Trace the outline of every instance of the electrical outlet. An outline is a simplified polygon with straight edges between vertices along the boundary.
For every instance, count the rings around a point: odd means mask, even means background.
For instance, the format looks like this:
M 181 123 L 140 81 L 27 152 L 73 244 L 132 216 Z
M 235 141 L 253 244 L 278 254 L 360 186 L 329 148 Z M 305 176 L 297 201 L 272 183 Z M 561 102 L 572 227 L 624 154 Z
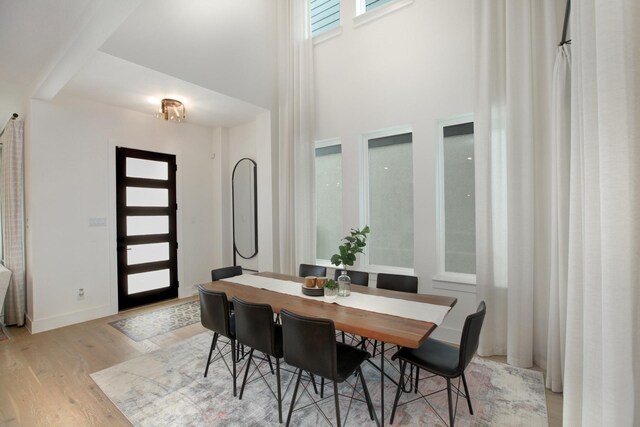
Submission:
M 78 299 L 84 299 L 85 294 L 84 292 L 84 288 L 79 288 L 78 291 Z

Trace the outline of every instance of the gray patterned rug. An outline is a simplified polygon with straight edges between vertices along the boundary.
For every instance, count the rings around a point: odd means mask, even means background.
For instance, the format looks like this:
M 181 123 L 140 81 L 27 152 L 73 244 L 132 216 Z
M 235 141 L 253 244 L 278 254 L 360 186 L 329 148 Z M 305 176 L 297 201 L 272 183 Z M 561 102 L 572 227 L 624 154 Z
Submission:
M 232 395 L 231 377 L 223 361 L 212 362 L 208 377 L 203 379 L 205 363 L 212 337 L 210 333 L 202 333 L 172 346 L 133 359 L 91 375 L 94 381 L 134 426 L 278 426 L 277 402 L 261 379 L 248 385 L 242 401 Z M 475 415 L 470 415 L 465 401 L 459 401 L 456 426 L 548 426 L 544 385 L 542 373 L 476 358 L 469 366 L 466 373 Z M 435 413 L 434 409 L 447 419 L 447 400 L 445 392 L 428 398 L 432 408 L 421 400 L 399 407 L 393 426 L 440 426 L 445 425 Z M 315 427 L 330 425 L 313 405 L 304 410 L 293 414 L 292 425 Z M 369 418 L 365 403 L 354 402 L 349 411 L 346 426 L 366 426 L 374 424 Z M 380 390 L 379 373 L 366 362 L 362 368 L 379 415 Z M 285 421 L 291 398 L 293 385 L 288 385 L 292 375 L 283 371 L 282 381 L 284 393 L 283 414 Z M 385 381 L 385 425 L 389 422 L 395 387 L 390 381 Z M 330 385 L 324 390 L 329 398 L 320 405 L 327 417 L 335 423 L 332 393 Z M 420 379 L 420 389 L 425 393 L 442 386 L 442 381 Z M 340 398 L 342 419 L 348 411 L 348 399 Z M 310 402 L 311 393 L 304 393 L 296 408 Z M 271 386 L 275 387 L 275 376 L 269 375 L 266 365 L 263 369 Z M 401 403 L 416 396 L 403 394 Z M 391 368 L 389 374 L 397 378 L 397 373 Z M 339 393 L 349 392 L 342 386 Z M 242 375 L 237 385 L 239 393 Z
M 147 313 L 137 315 L 115 321 L 109 324 L 133 340 L 137 342 L 189 325 L 200 322 L 200 314 L 199 301 L 197 300 L 160 309 Z

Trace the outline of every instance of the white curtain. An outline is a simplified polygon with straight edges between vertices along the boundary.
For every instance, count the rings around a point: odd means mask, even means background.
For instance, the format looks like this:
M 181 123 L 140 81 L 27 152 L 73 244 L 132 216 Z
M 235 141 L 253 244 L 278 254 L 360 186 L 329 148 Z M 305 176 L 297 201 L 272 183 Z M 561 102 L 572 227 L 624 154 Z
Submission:
M 280 31 L 279 72 L 279 219 L 280 271 L 294 275 L 300 262 L 315 263 L 315 207 L 313 117 L 314 119 L 313 78 L 313 48 L 310 27 L 310 7 L 308 1 L 294 0 L 279 0 L 279 27 Z
M 569 259 L 563 421 L 565 425 L 602 426 L 640 426 L 640 221 L 640 3 L 636 0 L 580 0 L 572 3 L 571 161 Z
M 555 392 L 561 392 L 563 388 L 563 380 L 565 349 L 568 267 L 569 209 L 570 144 L 571 110 L 571 70 L 570 47 L 567 43 L 557 48 L 556 58 L 553 75 L 552 100 L 552 139 L 553 149 L 551 166 L 551 231 L 549 293 L 549 321 L 547 355 L 546 386 Z
M 4 264 L 12 273 L 5 301 L 5 311 L 4 320 L 5 324 L 23 326 L 25 321 L 25 274 L 24 229 L 24 141 L 23 134 L 24 124 L 23 120 L 12 120 L 8 122 L 0 141 L 2 145 L 2 182 L 1 189 L 2 199 L 1 203 L 3 252 Z
M 546 363 L 548 308 L 548 260 L 550 196 L 548 191 L 551 130 L 550 102 L 554 52 L 560 36 L 564 3 L 552 0 L 509 1 L 505 0 L 476 0 L 474 4 L 475 129 L 477 268 L 477 297 L 487 302 L 487 315 L 480 340 L 479 355 L 507 354 L 508 363 L 527 368 L 535 362 L 543 367 Z

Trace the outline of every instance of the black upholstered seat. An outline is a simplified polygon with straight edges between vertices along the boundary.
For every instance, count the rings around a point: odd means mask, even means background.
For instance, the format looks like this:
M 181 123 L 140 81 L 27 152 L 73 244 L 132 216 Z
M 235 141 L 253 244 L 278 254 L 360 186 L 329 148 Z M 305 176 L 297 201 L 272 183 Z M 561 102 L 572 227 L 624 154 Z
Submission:
M 394 418 L 401 392 L 404 391 L 404 374 L 407 363 L 445 378 L 447 383 L 449 410 L 450 426 L 454 426 L 455 416 L 452 403 L 452 388 L 451 379 L 461 377 L 465 393 L 460 393 L 459 387 L 455 387 L 457 394 L 467 399 L 470 414 L 474 414 L 464 372 L 477 350 L 479 342 L 479 337 L 486 312 L 486 307 L 483 300 L 479 305 L 476 312 L 466 318 L 463 329 L 459 348 L 429 337 L 422 346 L 416 349 L 402 348 L 391 358 L 400 360 L 400 376 L 390 422 L 393 423 Z
M 234 297 L 233 300 L 235 310 L 236 328 L 236 337 L 238 342 L 250 348 L 248 359 L 246 363 L 245 372 L 240 394 L 240 399 L 242 399 L 248 375 L 252 360 L 255 365 L 253 357 L 254 350 L 261 352 L 268 357 L 271 356 L 275 358 L 276 364 L 277 397 L 278 407 L 279 421 L 282 422 L 282 405 L 280 367 L 280 360 L 283 356 L 283 345 L 282 326 L 274 323 L 273 318 L 273 311 L 270 305 L 250 303 Z M 256 369 L 260 369 L 256 363 Z
M 347 270 L 347 274 L 350 278 L 352 284 L 366 286 L 368 286 L 369 282 L 369 273 L 360 271 L 351 270 Z M 336 269 L 334 275 L 334 279 L 337 280 L 344 270 Z
M 237 358 L 236 349 L 236 336 L 234 315 L 230 313 L 229 304 L 225 293 L 206 289 L 202 286 L 199 286 L 201 317 L 201 322 L 204 327 L 214 332 L 205 370 L 204 377 L 208 375 L 209 366 L 212 361 L 212 355 L 215 348 L 218 343 L 218 339 L 220 335 L 229 339 L 230 343 L 232 363 L 233 391 L 234 397 L 236 394 L 236 381 L 237 377 L 236 368 L 236 362 Z M 222 348 L 220 352 L 222 357 Z
M 229 267 L 225 267 L 211 270 L 211 277 L 212 281 L 216 281 L 244 274 L 241 266 L 231 266 Z
M 334 396 L 337 424 L 341 426 L 337 384 L 343 382 L 357 371 L 357 378 L 361 381 L 366 403 L 372 420 L 376 417 L 366 383 L 359 366 L 371 356 L 368 352 L 335 341 L 335 327 L 332 320 L 302 316 L 283 309 L 281 315 L 283 328 L 284 358 L 288 364 L 298 369 L 297 378 L 287 420 L 288 427 L 295 404 L 302 373 L 306 371 L 319 376 L 323 379 L 333 381 L 334 387 Z
M 418 280 L 416 276 L 411 276 L 394 274 L 380 273 L 377 276 L 376 284 L 377 288 L 410 293 L 418 293 Z
M 300 264 L 299 269 L 298 276 L 301 277 L 313 276 L 318 277 L 322 277 L 326 276 L 326 267 L 314 265 L 304 264 Z

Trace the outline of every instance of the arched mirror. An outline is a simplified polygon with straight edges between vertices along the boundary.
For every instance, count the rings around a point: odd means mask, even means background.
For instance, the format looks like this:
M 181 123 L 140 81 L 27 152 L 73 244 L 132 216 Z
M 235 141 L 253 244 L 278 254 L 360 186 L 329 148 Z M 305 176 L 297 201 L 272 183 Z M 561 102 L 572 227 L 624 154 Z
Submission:
M 233 227 L 234 263 L 236 265 L 236 254 L 245 259 L 253 258 L 258 253 L 257 220 L 257 177 L 256 173 L 257 166 L 255 162 L 248 158 L 243 158 L 234 166 L 232 177 L 232 193 Z

